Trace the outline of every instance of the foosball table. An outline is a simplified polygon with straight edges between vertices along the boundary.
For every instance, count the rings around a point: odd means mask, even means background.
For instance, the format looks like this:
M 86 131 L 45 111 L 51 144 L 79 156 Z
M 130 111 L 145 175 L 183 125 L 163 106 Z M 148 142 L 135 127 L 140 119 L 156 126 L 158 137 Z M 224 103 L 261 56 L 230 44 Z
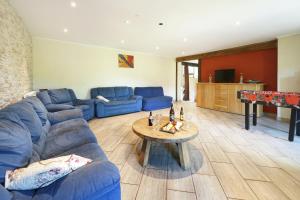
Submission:
M 252 103 L 253 107 L 253 125 L 256 126 L 257 122 L 257 105 L 260 104 L 266 106 L 271 106 L 289 108 L 291 109 L 291 115 L 290 120 L 288 140 L 293 142 L 294 138 L 295 132 L 296 129 L 296 135 L 300 137 L 300 93 L 290 92 L 258 91 L 246 90 L 242 90 L 237 92 L 237 97 L 242 101 L 240 102 L 245 103 L 245 129 L 249 131 L 250 125 L 250 121 L 249 123 L 250 117 L 249 108 Z

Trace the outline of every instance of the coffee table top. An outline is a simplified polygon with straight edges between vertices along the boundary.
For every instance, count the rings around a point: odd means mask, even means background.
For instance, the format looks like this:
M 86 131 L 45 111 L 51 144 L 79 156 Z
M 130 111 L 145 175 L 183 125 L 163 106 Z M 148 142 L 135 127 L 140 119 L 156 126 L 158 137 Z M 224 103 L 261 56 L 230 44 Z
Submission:
M 190 122 L 187 123 L 189 123 L 188 128 L 185 124 L 185 122 L 183 122 L 184 124 L 182 128 L 174 134 L 163 132 L 158 130 L 154 130 L 153 126 L 148 126 L 148 118 L 143 118 L 134 122 L 132 126 L 133 131 L 140 137 L 145 139 L 163 143 L 181 143 L 190 140 L 194 138 L 198 135 L 198 129 L 194 123 Z M 160 121 L 159 127 L 161 127 L 169 122 L 169 118 L 164 116 L 163 116 L 161 120 Z

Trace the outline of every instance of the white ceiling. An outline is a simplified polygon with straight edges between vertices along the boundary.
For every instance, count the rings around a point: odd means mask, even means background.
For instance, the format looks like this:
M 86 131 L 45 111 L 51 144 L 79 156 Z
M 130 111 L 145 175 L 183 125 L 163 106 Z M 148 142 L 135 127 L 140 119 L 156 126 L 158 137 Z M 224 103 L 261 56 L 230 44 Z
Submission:
M 258 42 L 274 39 L 279 36 L 300 32 L 300 0 L 150 0 L 74 0 L 77 4 L 76 9 L 70 6 L 70 0 L 9 0 L 12 6 L 16 8 L 18 14 L 22 17 L 30 32 L 35 36 L 102 46 L 134 51 L 158 54 L 162 56 L 182 56 L 182 51 L 186 55 L 211 51 Z M 157 26 L 160 21 L 166 24 L 161 27 Z M 63 32 L 63 28 L 68 28 L 68 33 Z M 126 24 L 125 20 L 130 20 L 130 24 Z M 160 50 L 155 50 L 158 45 Z M 121 40 L 126 41 L 122 45 Z M 241 25 L 236 25 L 237 21 Z M 188 39 L 184 42 L 184 38 Z

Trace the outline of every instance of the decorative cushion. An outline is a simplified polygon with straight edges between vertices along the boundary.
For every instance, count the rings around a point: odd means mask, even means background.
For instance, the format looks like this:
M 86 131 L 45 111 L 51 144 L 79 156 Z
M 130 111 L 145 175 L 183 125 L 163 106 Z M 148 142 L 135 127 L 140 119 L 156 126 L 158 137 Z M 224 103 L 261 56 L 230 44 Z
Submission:
M 72 154 L 73 155 L 64 156 L 50 159 L 33 163 L 28 166 L 24 168 L 17 169 L 13 171 L 10 170 L 6 171 L 5 178 L 5 188 L 11 190 L 29 190 L 41 188 L 49 185 L 58 179 L 63 177 L 81 167 L 86 165 L 92 161 L 92 160 Z
M 109 100 L 104 97 L 100 95 L 99 94 L 96 98 L 100 100 L 102 100 L 106 102 L 107 102 L 111 101 Z
M 23 96 L 23 98 L 32 97 L 32 96 L 36 96 L 37 92 L 38 91 L 32 91 L 25 93 Z
M 14 113 L 4 112 L 3 109 L 0 113 L 0 172 L 0 183 L 4 182 L 5 172 L 7 170 L 18 168 L 26 166 L 29 162 L 32 156 L 32 144 L 29 130 L 27 128 L 21 121 L 18 116 Z

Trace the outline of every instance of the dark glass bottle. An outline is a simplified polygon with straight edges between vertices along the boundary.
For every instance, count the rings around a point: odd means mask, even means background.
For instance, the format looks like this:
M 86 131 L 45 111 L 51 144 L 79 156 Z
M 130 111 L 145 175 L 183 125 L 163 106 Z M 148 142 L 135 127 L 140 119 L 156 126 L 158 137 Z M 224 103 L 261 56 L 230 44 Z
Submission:
M 184 119 L 183 107 L 181 107 L 180 112 L 180 121 L 183 121 Z
M 152 112 L 150 112 L 148 119 L 148 124 L 149 126 L 153 126 L 153 119 Z
M 175 120 L 175 112 L 173 106 L 173 105 L 172 103 L 169 116 L 170 122 L 174 122 Z

